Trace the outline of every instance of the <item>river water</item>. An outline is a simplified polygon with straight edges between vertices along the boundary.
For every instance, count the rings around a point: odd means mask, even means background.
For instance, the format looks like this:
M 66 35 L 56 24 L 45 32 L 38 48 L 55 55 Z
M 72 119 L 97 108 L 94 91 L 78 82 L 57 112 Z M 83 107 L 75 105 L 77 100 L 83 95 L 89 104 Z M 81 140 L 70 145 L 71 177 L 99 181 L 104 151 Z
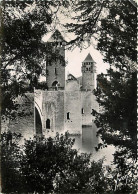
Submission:
M 87 153 L 91 153 L 92 155 L 92 159 L 94 159 L 96 161 L 103 158 L 104 156 L 104 164 L 111 164 L 111 163 L 113 159 L 113 154 L 115 150 L 113 146 L 109 146 L 106 148 L 101 149 L 97 151 L 95 149 L 99 142 L 101 142 L 100 138 L 96 136 L 97 128 L 94 123 L 92 126 L 86 127 L 82 127 L 82 135 L 74 136 L 71 137 L 75 138 L 75 143 L 74 148 L 76 148 L 80 152 Z

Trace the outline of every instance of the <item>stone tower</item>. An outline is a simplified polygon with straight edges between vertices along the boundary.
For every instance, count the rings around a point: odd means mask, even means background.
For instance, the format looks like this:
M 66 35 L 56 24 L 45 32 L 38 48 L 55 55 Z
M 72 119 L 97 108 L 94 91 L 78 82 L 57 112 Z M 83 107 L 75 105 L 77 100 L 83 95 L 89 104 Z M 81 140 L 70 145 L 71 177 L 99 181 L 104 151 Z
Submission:
M 51 55 L 47 58 L 46 63 L 46 80 L 48 88 L 48 90 L 57 90 L 57 88 L 61 90 L 64 90 L 65 84 L 65 43 L 66 43 L 61 34 L 57 29 L 51 36 L 48 40 L 47 43 L 50 44 L 52 52 L 56 55 L 51 58 Z
M 95 73 L 96 75 L 96 70 L 95 63 L 90 54 L 90 52 L 82 63 L 82 90 L 91 91 L 96 87 L 96 81 L 95 79 L 96 77 Z

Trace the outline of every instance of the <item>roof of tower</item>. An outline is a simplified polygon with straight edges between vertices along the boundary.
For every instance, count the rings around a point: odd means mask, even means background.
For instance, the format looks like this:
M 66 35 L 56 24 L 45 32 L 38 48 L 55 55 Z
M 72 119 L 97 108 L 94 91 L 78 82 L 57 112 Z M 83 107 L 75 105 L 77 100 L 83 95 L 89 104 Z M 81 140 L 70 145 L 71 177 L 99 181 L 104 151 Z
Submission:
M 68 80 L 77 80 L 77 78 L 71 74 L 68 74 L 67 79 Z
M 45 35 L 44 34 L 43 41 L 44 42 L 56 42 L 54 41 L 58 42 L 62 41 L 67 42 L 67 40 L 65 38 L 64 34 L 60 31 L 57 29 L 54 30 L 49 32 Z
M 90 53 L 89 53 L 83 62 L 94 62 L 94 61 Z

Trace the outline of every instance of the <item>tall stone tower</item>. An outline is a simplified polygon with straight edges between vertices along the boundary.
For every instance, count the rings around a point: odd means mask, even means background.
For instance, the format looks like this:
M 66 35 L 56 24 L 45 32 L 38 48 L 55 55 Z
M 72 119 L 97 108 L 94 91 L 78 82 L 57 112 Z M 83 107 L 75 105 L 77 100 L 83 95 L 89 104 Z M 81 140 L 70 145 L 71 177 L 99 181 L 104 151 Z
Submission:
M 50 44 L 51 48 L 51 52 L 53 52 L 56 56 L 51 58 L 51 54 L 49 58 L 47 58 L 46 65 L 46 80 L 48 88 L 48 90 L 56 90 L 57 88 L 61 90 L 64 90 L 65 84 L 65 43 L 66 43 L 60 32 L 57 29 L 51 36 L 48 40 L 47 43 Z
M 95 63 L 90 54 L 90 52 L 82 63 L 82 90 L 91 91 L 96 87 L 96 70 Z

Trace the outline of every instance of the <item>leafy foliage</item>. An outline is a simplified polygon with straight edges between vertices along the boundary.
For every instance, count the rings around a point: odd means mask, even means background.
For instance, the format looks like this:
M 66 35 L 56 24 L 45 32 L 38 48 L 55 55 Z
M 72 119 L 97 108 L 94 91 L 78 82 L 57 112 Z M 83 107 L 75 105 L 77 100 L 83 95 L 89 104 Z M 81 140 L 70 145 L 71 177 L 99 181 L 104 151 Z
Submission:
M 85 41 L 88 41 L 89 45 L 92 37 L 95 37 L 97 44 L 97 48 L 102 54 L 104 58 L 104 61 L 109 63 L 110 67 L 107 72 L 107 74 L 99 74 L 97 80 L 98 86 L 94 93 L 100 106 L 100 113 L 93 110 L 93 114 L 96 117 L 95 122 L 98 128 L 98 134 L 104 142 L 98 148 L 113 144 L 116 148 L 116 151 L 114 155 L 114 164 L 116 164 L 118 171 L 116 171 L 117 176 L 123 179 L 118 189 L 122 189 L 123 192 L 130 192 L 127 187 L 128 181 L 127 183 L 128 176 L 133 186 L 133 177 L 132 179 L 126 174 L 133 174 L 137 155 L 136 150 L 137 141 L 136 140 L 136 122 L 137 118 L 136 109 L 137 105 L 136 84 L 136 31 L 136 26 L 137 22 L 136 17 L 136 13 L 137 9 L 131 1 L 123 1 L 119 0 L 115 1 L 87 1 L 81 2 L 77 1 L 74 9 L 77 13 L 75 18 L 78 23 L 74 24 L 67 24 L 69 31 L 75 33 L 77 37 L 72 42 L 82 47 Z
M 36 192 L 41 193 L 98 193 L 96 194 L 105 193 L 124 193 L 122 192 L 129 193 L 134 192 L 136 188 L 135 181 L 137 177 L 133 175 L 136 173 L 136 167 L 134 168 L 132 173 L 128 175 L 129 169 L 125 166 L 123 175 L 121 178 L 119 171 L 121 171 L 120 166 L 116 169 L 112 170 L 109 166 L 103 166 L 103 160 L 93 161 L 90 154 L 83 153 L 79 153 L 76 149 L 73 149 L 74 139 L 70 138 L 67 132 L 65 135 L 60 135 L 57 133 L 55 137 L 51 138 L 40 138 L 34 137 L 34 140 L 26 140 L 24 144 L 19 146 L 19 141 L 22 135 L 9 132 L 2 134 L 1 142 L 2 148 L 2 156 L 1 160 L 2 164 L 2 192 L 7 193 L 17 192 L 20 193 L 32 193 Z M 122 179 L 125 175 L 127 179 L 127 184 L 125 179 Z M 126 165 L 123 162 L 122 160 L 122 165 Z M 119 160 L 119 154 L 118 157 Z
M 124 65 L 124 66 L 128 64 L 127 58 L 133 61 L 136 61 L 136 15 L 137 9 L 128 1 L 113 1 L 109 8 L 109 11 L 106 18 L 101 19 L 101 26 L 100 37 L 98 43 L 98 49 L 103 53 L 105 57 L 105 61 L 109 62 L 110 64 L 114 64 L 113 63 L 117 66 Z
M 13 116 L 9 113 L 13 110 L 16 111 L 17 109 L 15 102 L 14 102 L 19 95 L 24 95 L 25 92 L 29 91 L 33 91 L 33 87 L 38 87 L 38 82 L 40 75 L 46 75 L 46 63 L 47 57 L 51 56 L 51 60 L 56 57 L 61 57 L 60 52 L 53 50 L 51 44 L 45 44 L 42 40 L 43 35 L 48 32 L 58 10 L 59 9 L 54 9 L 55 6 L 59 7 L 61 3 L 54 1 L 49 1 L 45 0 L 40 2 L 32 1 L 24 3 L 19 1 L 17 2 L 12 1 L 8 2 L 2 2 L 1 42 L 1 56 L 2 54 L 1 63 L 1 76 L 2 100 L 2 114 L 11 117 Z M 63 6 L 68 6 L 68 0 Z
M 7 133 L 3 133 L 1 136 L 1 178 L 2 192 L 6 193 L 10 193 L 12 192 L 16 193 L 17 189 L 18 190 L 22 191 L 23 182 L 20 180 L 24 180 L 22 178 L 22 176 L 20 171 L 21 167 L 22 152 L 19 145 L 20 144 L 18 144 L 21 138 L 21 135 L 19 134 L 11 133 L 10 131 Z
M 20 135 L 8 133 L 9 134 L 4 133 L 2 136 L 2 184 L 3 182 L 2 192 L 26 192 L 37 192 L 41 193 L 42 192 L 46 193 L 57 192 L 63 193 L 74 192 L 78 193 L 91 192 L 99 193 L 105 189 L 106 185 L 106 179 L 104 176 L 104 171 L 102 168 L 102 160 L 97 162 L 91 162 L 89 154 L 80 154 L 77 150 L 72 148 L 74 143 L 74 139 L 69 138 L 67 132 L 65 135 L 61 135 L 57 134 L 55 138 L 44 138 L 38 141 L 37 139 L 31 140 L 26 141 L 24 145 L 19 149 L 18 143 L 13 143 L 13 139 L 17 139 L 20 138 Z
M 110 73 L 111 81 L 107 79 L 107 76 L 101 75 L 98 78 L 99 85 L 97 91 L 95 91 L 95 95 L 97 96 L 97 100 L 102 110 L 100 113 L 92 112 L 95 114 L 96 118 L 95 122 L 98 128 L 99 128 L 98 132 L 105 143 L 110 144 L 117 146 L 125 147 L 128 151 L 127 153 L 130 158 L 136 158 L 136 73 L 131 74 L 131 76 L 129 72 L 126 76 L 121 76 L 121 73 L 110 69 Z M 129 77 L 132 76 L 131 78 Z
M 126 149 L 127 151 L 126 157 L 136 159 L 136 94 L 136 69 L 134 65 L 136 62 L 136 8 L 129 2 L 124 2 L 120 1 L 118 6 L 115 1 L 115 6 L 113 6 L 109 9 L 109 13 L 107 18 L 101 20 L 101 25 L 103 30 L 101 32 L 101 36 L 98 43 L 98 47 L 104 54 L 105 60 L 110 63 L 113 67 L 108 70 L 107 75 L 100 75 L 98 79 L 98 88 L 95 94 L 99 103 L 103 110 L 103 113 L 97 113 L 96 122 L 99 128 L 99 134 L 101 134 L 103 140 L 108 144 L 114 144 L 115 146 L 119 146 L 119 148 Z

